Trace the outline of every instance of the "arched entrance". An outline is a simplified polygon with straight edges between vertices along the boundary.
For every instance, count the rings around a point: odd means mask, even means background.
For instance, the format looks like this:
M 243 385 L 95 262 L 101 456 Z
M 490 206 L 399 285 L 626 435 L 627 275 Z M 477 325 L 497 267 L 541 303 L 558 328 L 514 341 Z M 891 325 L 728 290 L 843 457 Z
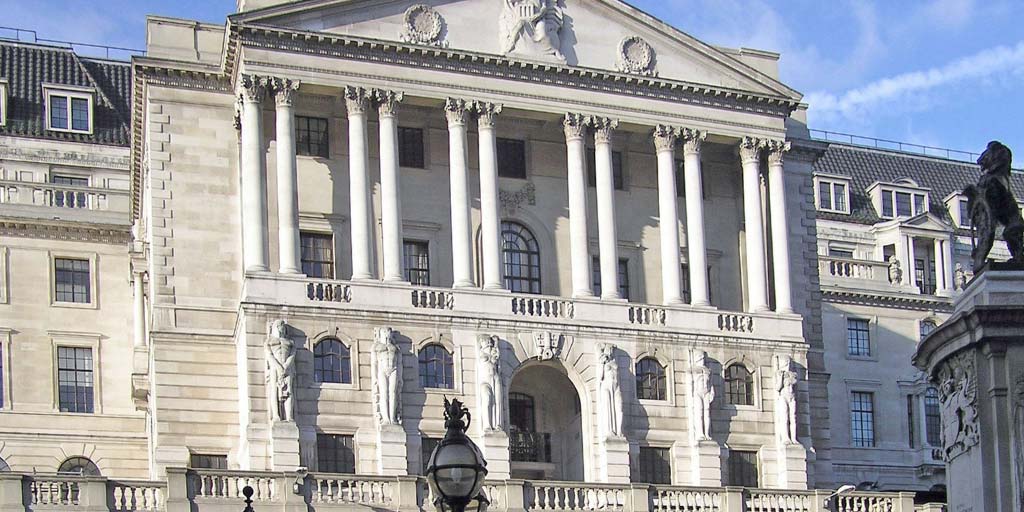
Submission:
M 511 476 L 517 479 L 583 481 L 585 477 L 583 416 L 579 393 L 560 362 L 550 361 L 530 361 L 519 368 L 513 376 L 509 390 L 509 424 Z

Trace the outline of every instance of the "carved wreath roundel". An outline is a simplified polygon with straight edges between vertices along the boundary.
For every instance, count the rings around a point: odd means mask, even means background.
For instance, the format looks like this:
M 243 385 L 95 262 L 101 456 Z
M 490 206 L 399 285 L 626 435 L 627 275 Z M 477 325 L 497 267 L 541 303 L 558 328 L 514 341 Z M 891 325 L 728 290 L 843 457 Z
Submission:
M 654 50 L 644 39 L 638 36 L 630 36 L 625 38 L 620 42 L 618 50 L 619 56 L 619 70 L 623 72 L 650 75 L 654 73 L 654 61 L 655 57 Z
M 404 27 L 403 41 L 417 44 L 440 45 L 444 21 L 440 14 L 430 6 L 422 4 L 417 4 L 408 8 L 404 15 Z

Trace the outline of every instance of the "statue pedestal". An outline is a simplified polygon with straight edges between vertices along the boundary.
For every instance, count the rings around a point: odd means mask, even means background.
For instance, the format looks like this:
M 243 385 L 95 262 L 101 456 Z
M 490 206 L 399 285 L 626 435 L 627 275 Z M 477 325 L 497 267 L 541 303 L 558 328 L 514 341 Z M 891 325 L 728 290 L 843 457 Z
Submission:
M 690 457 L 690 480 L 685 484 L 694 486 L 717 487 L 722 486 L 722 450 L 719 444 L 713 440 L 701 440 L 689 447 Z
M 270 441 L 271 449 L 271 469 L 275 471 L 293 471 L 301 465 L 299 453 L 299 430 L 294 422 L 274 422 L 271 427 L 271 437 Z
M 509 439 L 507 433 L 501 430 L 486 431 L 482 437 L 482 442 L 480 446 L 484 457 L 487 462 L 488 478 L 502 480 L 511 478 L 510 471 L 510 462 Z
M 920 343 L 913 359 L 914 365 L 928 374 L 939 390 L 942 427 L 942 452 L 946 462 L 947 498 L 950 511 L 1024 511 L 1024 376 L 1024 266 L 1004 263 L 990 263 L 975 276 L 954 303 L 954 314 Z
M 382 475 L 408 475 L 407 446 L 407 435 L 402 425 L 388 424 L 389 425 L 379 425 L 377 435 L 378 473 Z
M 799 490 L 808 490 L 807 469 L 807 452 L 805 447 L 797 442 L 789 444 L 779 444 L 776 449 L 777 457 L 777 487 L 782 489 Z
M 629 444 L 625 437 L 617 436 L 605 438 L 601 443 L 600 463 L 599 468 L 601 481 L 605 483 L 630 483 L 630 475 Z

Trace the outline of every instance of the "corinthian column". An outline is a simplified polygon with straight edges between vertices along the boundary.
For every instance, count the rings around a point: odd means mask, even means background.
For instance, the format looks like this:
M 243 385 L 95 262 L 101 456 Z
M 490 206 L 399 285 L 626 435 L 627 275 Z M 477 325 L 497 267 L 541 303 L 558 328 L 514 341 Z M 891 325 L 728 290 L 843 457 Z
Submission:
M 261 105 L 266 94 L 267 82 L 265 78 L 249 75 L 242 75 L 240 82 L 239 93 L 242 99 L 241 128 L 241 169 L 243 261 L 245 271 L 268 271 L 268 232 L 267 193 L 265 152 L 263 142 Z
M 684 128 L 680 133 L 683 143 L 684 165 L 684 187 L 688 192 L 685 198 L 685 206 L 687 214 L 687 245 L 688 267 L 691 291 L 691 304 L 695 306 L 710 306 L 710 297 L 708 280 L 703 203 L 703 192 L 700 150 L 708 132 Z
M 289 79 L 274 78 L 273 85 L 276 107 L 277 190 L 278 202 L 279 255 L 279 272 L 284 273 L 301 273 L 300 243 L 296 159 L 296 149 L 293 100 L 300 83 Z
M 450 208 L 451 212 L 454 288 L 474 286 L 472 271 L 471 233 L 467 156 L 467 140 L 466 121 L 468 112 L 466 102 L 462 100 L 449 98 L 445 104 L 445 111 L 448 123 L 450 160 Z
M 383 243 L 383 281 L 404 281 L 402 263 L 403 242 L 398 147 L 398 130 L 396 118 L 396 110 L 403 97 L 403 93 L 384 90 L 375 90 L 374 95 L 378 106 L 381 185 L 381 223 Z
M 744 203 L 744 220 L 746 235 L 746 246 L 748 301 L 749 310 L 757 312 L 768 310 L 767 293 L 766 263 L 759 177 L 760 153 L 765 141 L 750 137 L 743 137 L 740 146 L 740 155 L 742 163 L 742 176 Z
M 593 292 L 591 286 L 588 249 L 587 211 L 584 137 L 588 120 L 584 115 L 570 113 L 565 116 L 563 123 L 567 148 L 567 170 L 570 231 L 571 269 L 573 297 L 593 297 Z
M 367 124 L 366 112 L 369 107 L 370 97 L 367 90 L 357 87 L 345 87 L 345 96 L 349 125 L 349 162 L 352 268 L 352 280 L 371 279 L 373 275 L 371 264 L 370 217 L 369 194 Z
M 786 215 L 785 181 L 783 161 L 784 153 L 790 150 L 791 145 L 788 141 L 768 141 L 768 180 L 770 201 L 772 249 L 772 265 L 774 270 L 775 290 L 775 303 L 776 311 L 782 313 L 793 313 L 792 305 L 790 271 L 790 262 L 788 242 L 788 219 Z
M 617 235 L 615 223 L 613 159 L 611 145 L 612 134 L 617 126 L 617 120 L 605 118 L 592 118 L 595 135 L 596 181 L 598 209 L 600 264 L 600 271 L 602 287 L 602 299 L 620 299 L 618 279 Z
M 483 288 L 488 289 L 503 289 L 500 230 L 498 180 L 495 127 L 495 119 L 502 109 L 502 105 L 483 102 L 474 102 L 474 109 L 478 117 L 480 186 L 481 216 L 481 240 L 483 279 Z
M 678 216 L 677 205 L 677 192 L 675 174 L 675 148 L 677 140 L 677 128 L 658 124 L 653 134 L 657 155 L 659 211 L 659 220 L 663 298 L 664 304 L 683 304 L 681 293 Z

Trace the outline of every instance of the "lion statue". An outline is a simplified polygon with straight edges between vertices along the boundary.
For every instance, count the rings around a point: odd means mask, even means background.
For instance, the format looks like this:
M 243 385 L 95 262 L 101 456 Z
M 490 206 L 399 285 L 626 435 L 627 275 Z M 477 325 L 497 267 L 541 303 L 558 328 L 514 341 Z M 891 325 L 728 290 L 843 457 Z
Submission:
M 1011 256 L 1010 262 L 1024 263 L 1024 221 L 1010 187 L 1010 174 L 1012 154 L 1009 148 L 997 141 L 991 141 L 977 160 L 978 165 L 982 168 L 982 174 L 976 185 L 968 185 L 962 192 L 968 199 L 968 208 L 977 241 L 972 251 L 973 269 L 977 274 L 985 264 L 993 245 L 998 227 L 1003 226 L 1003 237 Z

